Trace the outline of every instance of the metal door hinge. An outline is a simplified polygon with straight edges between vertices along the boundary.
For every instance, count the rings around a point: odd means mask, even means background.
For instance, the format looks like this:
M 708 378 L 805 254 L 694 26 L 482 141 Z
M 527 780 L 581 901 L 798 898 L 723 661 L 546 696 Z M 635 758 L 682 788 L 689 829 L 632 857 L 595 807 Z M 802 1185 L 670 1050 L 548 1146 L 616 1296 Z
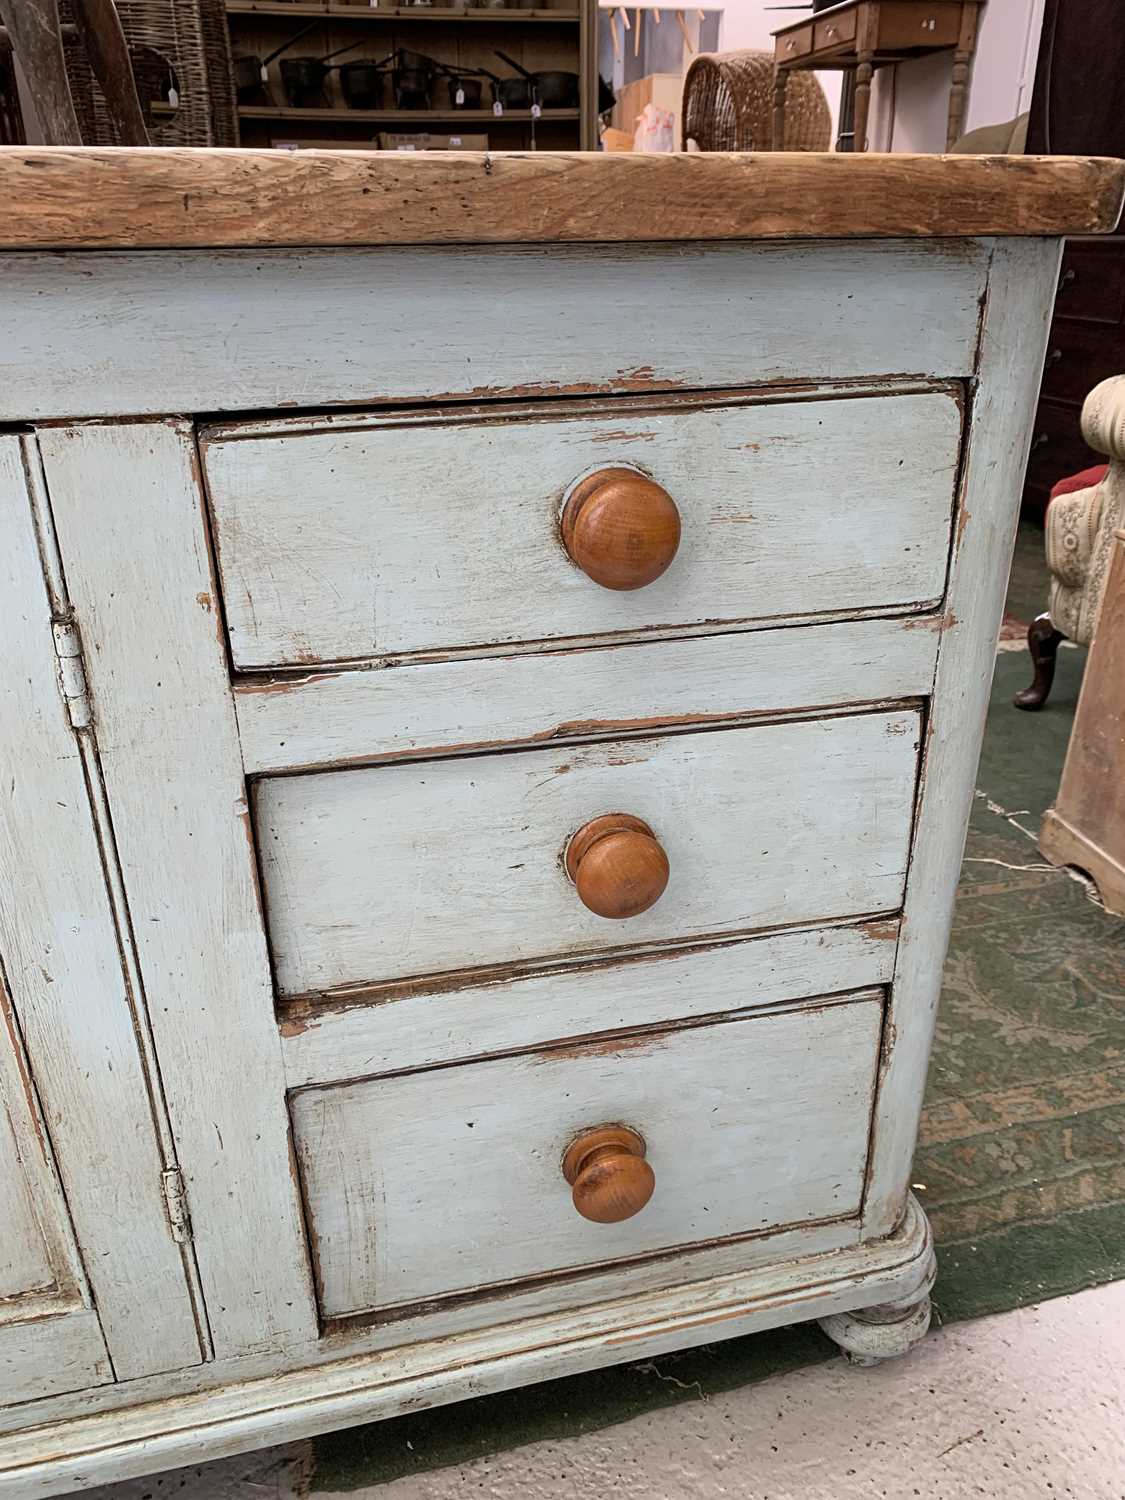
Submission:
M 162 1185 L 170 1228 L 173 1240 L 179 1243 L 186 1243 L 192 1239 L 192 1230 L 183 1175 L 179 1168 L 172 1168 L 162 1171 Z
M 60 686 L 71 724 L 76 729 L 89 728 L 93 722 L 93 711 L 84 664 L 82 644 L 78 627 L 73 619 L 56 619 L 52 625 Z

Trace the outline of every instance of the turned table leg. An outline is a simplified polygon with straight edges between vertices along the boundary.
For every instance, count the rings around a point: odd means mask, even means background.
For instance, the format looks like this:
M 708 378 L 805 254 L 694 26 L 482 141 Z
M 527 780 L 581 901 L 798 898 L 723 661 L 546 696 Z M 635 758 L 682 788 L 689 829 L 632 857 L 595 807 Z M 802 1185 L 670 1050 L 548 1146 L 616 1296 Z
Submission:
M 1048 613 L 1043 613 L 1035 618 L 1030 624 L 1027 635 L 1028 649 L 1032 660 L 1034 676 L 1031 685 L 1016 695 L 1013 701 L 1017 708 L 1030 711 L 1039 710 L 1046 701 L 1053 683 L 1058 647 L 1066 637 L 1054 627 Z
M 857 152 L 867 151 L 867 132 L 870 98 L 871 83 L 873 75 L 873 52 L 861 50 L 858 54 L 858 63 L 855 74 L 853 150 Z
M 788 71 L 775 65 L 773 81 L 773 105 L 771 150 L 784 151 L 785 107 Z
M 948 111 L 946 150 L 950 150 L 963 133 L 969 71 L 976 44 L 977 5 L 972 2 L 962 6 L 958 41 L 954 53 Z

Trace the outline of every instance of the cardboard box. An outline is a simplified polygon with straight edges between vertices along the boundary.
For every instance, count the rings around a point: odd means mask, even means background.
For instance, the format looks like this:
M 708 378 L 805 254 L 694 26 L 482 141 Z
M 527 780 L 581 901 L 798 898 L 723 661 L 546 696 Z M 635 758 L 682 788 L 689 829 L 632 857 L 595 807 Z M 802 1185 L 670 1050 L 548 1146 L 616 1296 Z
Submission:
M 328 138 L 298 139 L 271 137 L 271 148 L 294 151 L 298 150 L 373 151 L 377 149 L 375 136 L 365 141 L 351 141 Z
M 442 134 L 426 132 L 412 133 L 381 132 L 377 138 L 380 150 L 397 151 L 488 151 L 488 134 Z

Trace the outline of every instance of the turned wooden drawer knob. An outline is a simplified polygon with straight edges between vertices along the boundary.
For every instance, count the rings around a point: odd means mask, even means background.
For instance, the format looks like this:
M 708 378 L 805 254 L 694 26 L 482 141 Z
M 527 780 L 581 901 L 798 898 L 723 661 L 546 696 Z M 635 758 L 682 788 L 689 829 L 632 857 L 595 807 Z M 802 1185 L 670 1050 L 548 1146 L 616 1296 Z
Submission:
M 597 915 L 611 919 L 624 919 L 638 915 L 653 906 L 665 890 L 669 877 L 669 859 L 649 826 L 640 819 L 624 813 L 611 813 L 592 820 L 574 834 L 567 848 L 565 858 L 566 869 L 584 905 Z
M 660 485 L 629 468 L 607 468 L 590 475 L 575 485 L 564 507 L 561 519 L 562 540 L 571 558 L 594 582 L 613 590 L 634 590 L 650 584 L 663 574 L 677 553 L 681 533 L 680 516 L 674 500 Z
M 618 1223 L 639 1213 L 651 1199 L 655 1186 L 654 1172 L 645 1158 L 645 1142 L 637 1133 L 625 1127 L 605 1125 L 585 1132 L 568 1148 L 563 1161 L 563 1174 L 571 1186 L 574 1206 L 582 1217 L 597 1223 Z

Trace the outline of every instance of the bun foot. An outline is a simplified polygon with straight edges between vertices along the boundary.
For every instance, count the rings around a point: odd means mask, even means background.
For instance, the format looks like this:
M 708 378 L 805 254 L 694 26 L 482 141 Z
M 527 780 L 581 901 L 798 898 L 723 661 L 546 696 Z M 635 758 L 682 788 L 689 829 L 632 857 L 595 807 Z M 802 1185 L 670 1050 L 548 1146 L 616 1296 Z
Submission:
M 820 1327 L 843 1351 L 849 1362 L 861 1367 L 870 1367 L 889 1359 L 905 1355 L 925 1337 L 931 1323 L 931 1293 L 936 1267 L 932 1262 L 926 1279 L 909 1297 L 849 1312 L 835 1314 L 819 1319 Z

